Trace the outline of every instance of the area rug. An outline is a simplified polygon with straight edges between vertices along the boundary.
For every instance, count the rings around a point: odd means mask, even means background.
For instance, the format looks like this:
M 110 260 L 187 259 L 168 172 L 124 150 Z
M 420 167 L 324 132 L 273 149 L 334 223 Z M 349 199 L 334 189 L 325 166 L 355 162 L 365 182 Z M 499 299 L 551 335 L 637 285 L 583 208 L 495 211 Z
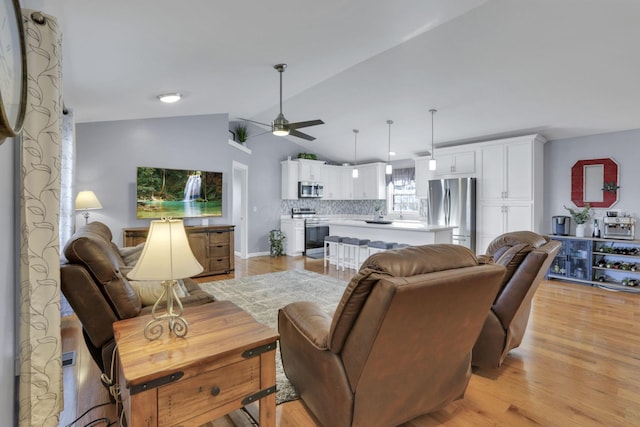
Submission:
M 201 288 L 219 300 L 227 300 L 231 301 L 252 315 L 258 322 L 277 330 L 277 322 L 278 310 L 291 302 L 302 301 L 312 301 L 328 314 L 332 315 L 348 283 L 326 276 L 305 270 L 291 270 L 287 271 L 205 283 L 200 284 Z M 276 400 L 277 404 L 300 398 L 298 394 L 285 376 L 278 347 L 276 354 Z

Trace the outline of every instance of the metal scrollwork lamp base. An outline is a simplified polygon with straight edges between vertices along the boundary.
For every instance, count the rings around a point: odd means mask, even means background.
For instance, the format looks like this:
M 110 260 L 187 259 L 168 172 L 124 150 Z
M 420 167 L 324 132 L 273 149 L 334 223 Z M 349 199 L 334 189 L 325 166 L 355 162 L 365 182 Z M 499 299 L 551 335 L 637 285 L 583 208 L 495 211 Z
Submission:
M 162 281 L 163 290 L 162 294 L 153 306 L 151 314 L 152 320 L 148 322 L 144 329 L 144 334 L 147 339 L 152 340 L 158 339 L 162 335 L 163 329 L 162 324 L 167 320 L 169 332 L 178 337 L 183 337 L 187 335 L 188 331 L 188 323 L 182 315 L 183 311 L 183 306 L 175 290 L 176 284 L 175 280 Z M 166 302 L 165 312 L 162 314 L 163 306 L 163 302 Z
M 148 322 L 144 329 L 144 336 L 151 341 L 157 339 L 163 334 L 163 323 L 168 322 L 169 333 L 173 333 L 176 337 L 186 337 L 188 330 L 188 322 L 182 317 L 183 311 L 183 306 L 175 291 L 176 280 L 194 276 L 203 271 L 203 267 L 199 264 L 190 247 L 182 220 L 173 220 L 169 218 L 160 220 L 151 221 L 148 237 L 139 260 L 128 276 L 132 280 L 162 280 L 163 292 L 153 306 L 151 314 L 152 320 Z

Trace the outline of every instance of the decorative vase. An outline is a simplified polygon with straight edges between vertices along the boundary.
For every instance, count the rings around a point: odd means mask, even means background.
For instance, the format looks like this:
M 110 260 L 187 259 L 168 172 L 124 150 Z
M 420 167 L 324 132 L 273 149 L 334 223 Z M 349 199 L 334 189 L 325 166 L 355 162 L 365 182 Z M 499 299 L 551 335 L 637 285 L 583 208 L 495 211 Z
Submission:
M 585 224 L 577 224 L 576 227 L 576 237 L 584 237 L 585 235 Z

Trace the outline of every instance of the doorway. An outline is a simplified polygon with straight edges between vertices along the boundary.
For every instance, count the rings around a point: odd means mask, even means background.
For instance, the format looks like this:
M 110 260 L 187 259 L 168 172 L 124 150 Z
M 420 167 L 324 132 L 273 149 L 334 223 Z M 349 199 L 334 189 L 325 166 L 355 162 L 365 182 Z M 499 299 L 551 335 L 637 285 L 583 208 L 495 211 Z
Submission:
M 248 166 L 233 160 L 232 165 L 232 220 L 235 227 L 235 239 L 234 243 L 235 249 L 235 255 L 237 255 L 242 259 L 248 258 Z

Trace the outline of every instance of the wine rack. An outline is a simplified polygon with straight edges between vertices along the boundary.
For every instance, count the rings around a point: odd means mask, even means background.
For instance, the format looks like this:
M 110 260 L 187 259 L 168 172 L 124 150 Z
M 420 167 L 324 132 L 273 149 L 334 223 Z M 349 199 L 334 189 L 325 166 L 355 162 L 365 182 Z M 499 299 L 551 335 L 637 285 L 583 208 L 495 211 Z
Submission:
M 582 284 L 596 286 L 610 290 L 640 293 L 640 240 L 619 240 L 595 238 L 581 238 L 570 236 L 553 236 L 549 237 L 562 243 L 561 249 L 553 261 L 547 273 L 547 279 L 553 279 L 564 280 Z

